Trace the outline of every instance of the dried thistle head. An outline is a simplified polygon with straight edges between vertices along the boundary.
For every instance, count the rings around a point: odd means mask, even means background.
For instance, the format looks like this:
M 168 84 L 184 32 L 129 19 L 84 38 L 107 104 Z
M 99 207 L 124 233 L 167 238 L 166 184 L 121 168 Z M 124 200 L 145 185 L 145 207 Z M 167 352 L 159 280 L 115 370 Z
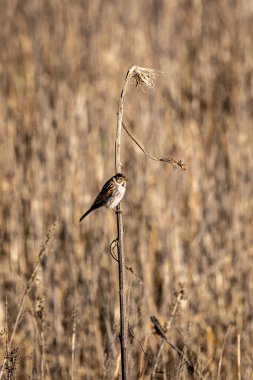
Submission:
M 155 84 L 154 84 L 156 76 L 160 75 L 159 74 L 157 70 L 139 67 L 137 66 L 133 66 L 129 71 L 127 75 L 127 79 L 134 78 L 136 81 L 136 87 L 140 86 L 141 87 L 143 86 L 146 87 L 155 89 Z

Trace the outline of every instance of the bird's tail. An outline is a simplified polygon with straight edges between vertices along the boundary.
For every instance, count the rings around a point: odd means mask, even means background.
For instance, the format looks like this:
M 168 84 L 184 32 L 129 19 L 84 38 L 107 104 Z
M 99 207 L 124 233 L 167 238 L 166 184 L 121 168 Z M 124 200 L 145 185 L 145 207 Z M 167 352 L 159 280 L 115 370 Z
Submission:
M 87 212 L 86 211 L 80 219 L 80 223 L 92 210 L 93 212 L 93 208 L 90 208 Z

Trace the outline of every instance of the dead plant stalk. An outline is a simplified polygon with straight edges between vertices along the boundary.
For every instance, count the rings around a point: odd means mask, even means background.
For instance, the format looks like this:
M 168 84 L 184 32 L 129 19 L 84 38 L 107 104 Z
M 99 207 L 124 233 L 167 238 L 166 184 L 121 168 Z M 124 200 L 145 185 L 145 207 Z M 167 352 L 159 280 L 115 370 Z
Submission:
M 117 122 L 115 145 L 115 167 L 116 173 L 121 173 L 122 167 L 120 156 L 121 142 L 121 136 L 122 126 L 128 135 L 141 150 L 152 160 L 166 162 L 170 163 L 174 168 L 179 167 L 183 170 L 185 170 L 185 166 L 181 160 L 178 161 L 171 157 L 167 158 L 157 158 L 149 154 L 131 133 L 123 122 L 123 116 L 124 102 L 128 84 L 129 84 L 132 77 L 136 82 L 136 87 L 140 87 L 155 88 L 154 82 L 155 78 L 159 73 L 155 70 L 150 69 L 134 66 L 128 70 L 125 80 L 124 86 L 121 92 L 118 105 Z M 123 240 L 123 229 L 122 212 L 119 204 L 116 209 L 117 227 L 118 268 L 119 278 L 119 288 L 120 310 L 120 332 L 121 354 L 121 360 L 122 380 L 127 380 L 127 333 L 126 329 L 127 323 L 127 314 L 125 298 L 126 298 L 125 285 L 125 266 Z
M 118 262 L 119 288 L 120 314 L 120 334 L 121 356 L 121 362 L 122 380 L 127 380 L 127 334 L 126 330 L 127 322 L 125 296 L 125 273 L 124 260 L 123 235 L 123 231 L 122 212 L 119 204 L 116 209 L 117 229 L 117 234 Z M 115 148 L 115 167 L 116 173 L 121 172 L 122 166 L 120 158 L 121 138 L 121 132 L 123 117 L 123 110 L 124 100 L 128 82 L 128 78 L 126 76 L 126 81 L 119 100 L 118 108 L 117 127 L 116 131 Z
M 120 205 L 118 205 L 116 210 L 117 226 L 118 267 L 119 279 L 119 288 L 120 310 L 120 333 L 121 355 L 121 362 L 122 380 L 127 380 L 127 330 L 126 332 L 127 320 L 126 304 L 125 300 L 126 296 L 125 291 L 125 273 L 124 260 L 123 233 L 122 211 L 121 210 Z M 121 141 L 121 133 L 123 122 L 123 112 L 125 96 L 131 77 L 136 80 L 136 85 L 144 85 L 148 87 L 154 87 L 153 82 L 155 75 L 155 71 L 134 66 L 128 70 L 125 80 L 124 86 L 121 93 L 118 105 L 117 122 L 115 145 L 115 168 L 116 172 L 121 172 L 122 166 L 120 157 Z

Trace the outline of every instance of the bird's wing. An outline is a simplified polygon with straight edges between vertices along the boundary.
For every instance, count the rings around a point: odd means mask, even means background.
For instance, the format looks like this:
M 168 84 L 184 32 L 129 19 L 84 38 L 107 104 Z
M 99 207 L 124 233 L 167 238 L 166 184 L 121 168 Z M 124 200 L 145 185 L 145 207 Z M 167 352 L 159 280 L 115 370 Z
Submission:
M 106 204 L 113 194 L 115 187 L 115 186 L 111 179 L 106 182 L 96 198 L 93 203 L 91 207 L 93 209 L 98 208 Z

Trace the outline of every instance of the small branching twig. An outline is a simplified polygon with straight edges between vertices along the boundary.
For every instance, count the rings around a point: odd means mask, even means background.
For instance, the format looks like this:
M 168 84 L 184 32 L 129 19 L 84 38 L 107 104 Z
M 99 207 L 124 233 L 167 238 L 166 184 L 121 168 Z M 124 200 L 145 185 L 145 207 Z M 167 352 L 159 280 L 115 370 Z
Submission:
M 140 341 L 134 334 L 132 329 L 129 323 L 128 326 L 128 327 L 130 335 L 136 340 L 141 348 L 142 351 L 144 355 L 148 357 L 149 358 L 149 362 L 151 365 L 152 361 L 152 356 L 150 352 L 144 350 L 143 344 Z
M 117 262 L 118 262 L 118 258 L 116 258 L 115 253 L 114 251 L 117 246 L 117 239 L 115 239 L 111 242 L 110 247 L 110 253 L 113 259 Z M 133 269 L 126 264 L 126 262 L 124 262 L 125 269 L 132 273 L 139 283 L 143 286 L 144 286 L 144 283 L 140 278 L 134 271 Z
M 133 135 L 129 130 L 123 122 L 122 125 L 124 129 L 128 135 L 142 151 L 143 153 L 151 159 L 155 161 L 166 162 L 171 164 L 174 170 L 175 169 L 178 167 L 183 171 L 187 170 L 186 169 L 186 167 L 184 163 L 180 160 L 176 160 L 176 159 L 172 157 L 164 158 L 158 158 L 149 154 L 144 148 L 141 144 Z
M 115 255 L 114 251 L 117 246 L 117 239 L 114 239 L 110 244 L 110 253 L 113 259 L 118 262 L 118 260 Z
M 144 286 L 144 283 L 140 278 L 134 271 L 132 268 L 132 267 L 127 266 L 125 262 L 124 263 L 125 267 L 129 272 L 133 274 L 133 275 L 137 280 L 140 284 L 140 285 Z
M 47 249 L 50 241 L 54 233 L 56 225 L 56 222 L 54 222 L 49 230 L 49 231 L 44 242 L 43 243 L 39 253 L 37 261 L 35 265 L 32 273 L 23 293 L 18 309 L 18 313 L 15 321 L 13 330 L 9 341 L 7 347 L 7 354 L 10 352 L 12 345 L 16 332 L 18 326 L 22 315 L 24 302 L 26 297 L 31 289 L 32 284 L 36 276 L 37 270 L 41 262 L 41 261 L 47 252 Z M 0 380 L 2 379 L 7 359 L 7 355 L 6 354 L 0 373 Z

